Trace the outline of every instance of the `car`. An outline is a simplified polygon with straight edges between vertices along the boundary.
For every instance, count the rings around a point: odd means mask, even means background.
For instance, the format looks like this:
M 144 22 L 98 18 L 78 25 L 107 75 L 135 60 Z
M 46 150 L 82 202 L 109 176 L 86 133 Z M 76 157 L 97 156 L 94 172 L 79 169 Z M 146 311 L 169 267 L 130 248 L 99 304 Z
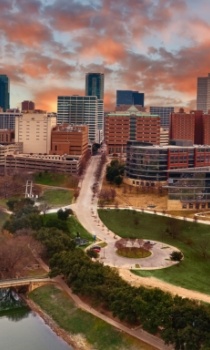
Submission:
M 97 245 L 93 246 L 89 249 L 93 250 L 98 253 L 101 251 L 101 247 L 99 246 L 95 246 Z

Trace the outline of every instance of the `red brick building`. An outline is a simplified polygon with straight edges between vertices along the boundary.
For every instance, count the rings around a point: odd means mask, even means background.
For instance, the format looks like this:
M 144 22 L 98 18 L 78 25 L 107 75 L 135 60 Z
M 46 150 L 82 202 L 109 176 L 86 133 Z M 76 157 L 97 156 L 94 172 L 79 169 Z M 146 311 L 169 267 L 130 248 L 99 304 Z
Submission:
M 80 156 L 78 157 L 84 156 L 88 148 L 88 125 L 75 125 L 61 124 L 53 128 L 51 135 L 51 149 L 50 154 L 61 155 L 67 154 L 65 155 Z
M 170 140 L 190 140 L 193 144 L 204 145 L 210 145 L 210 114 L 203 114 L 203 111 L 198 110 L 196 111 L 190 111 L 190 113 L 185 113 L 183 109 L 181 109 L 180 112 L 171 114 L 170 133 Z
M 126 149 L 127 141 L 132 140 L 134 141 L 147 142 L 151 143 L 155 145 L 160 145 L 160 117 L 156 115 L 151 115 L 148 113 L 140 111 L 134 106 L 132 106 L 126 110 L 116 110 L 115 112 L 109 113 L 105 116 L 105 140 L 109 154 L 126 154 Z

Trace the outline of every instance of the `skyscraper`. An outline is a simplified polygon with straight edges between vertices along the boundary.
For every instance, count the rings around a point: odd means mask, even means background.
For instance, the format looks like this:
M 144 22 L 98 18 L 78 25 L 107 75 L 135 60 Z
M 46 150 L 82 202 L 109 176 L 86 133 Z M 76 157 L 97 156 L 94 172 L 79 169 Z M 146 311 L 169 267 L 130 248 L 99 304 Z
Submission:
M 210 109 L 210 72 L 207 77 L 198 77 L 197 82 L 197 110 L 201 110 L 205 113 L 209 113 L 208 112 Z
M 104 74 L 100 73 L 88 73 L 87 72 L 86 77 L 85 96 L 95 96 L 99 99 L 102 99 L 103 101 L 104 95 Z
M 116 93 L 116 106 L 125 105 L 139 105 L 143 107 L 144 107 L 144 93 L 139 93 L 138 91 L 126 90 L 117 90 Z
M 5 113 L 6 111 L 6 110 L 10 108 L 10 102 L 9 85 L 9 79 L 7 75 L 0 75 L 0 108 L 2 108 Z
M 89 142 L 98 142 L 98 100 L 96 96 L 58 96 L 57 105 L 57 124 L 61 124 L 65 123 L 75 125 L 88 125 L 89 131 Z

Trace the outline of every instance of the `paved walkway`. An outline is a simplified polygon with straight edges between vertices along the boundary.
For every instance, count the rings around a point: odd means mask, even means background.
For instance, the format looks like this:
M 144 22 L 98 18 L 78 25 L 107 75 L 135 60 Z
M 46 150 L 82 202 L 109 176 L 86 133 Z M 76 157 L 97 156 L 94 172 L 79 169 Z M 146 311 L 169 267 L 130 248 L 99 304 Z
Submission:
M 79 196 L 77 199 L 76 203 L 72 204 L 71 207 L 81 224 L 85 227 L 87 231 L 96 236 L 100 240 L 104 241 L 107 245 L 101 250 L 100 257 L 100 261 L 109 266 L 120 268 L 135 269 L 154 269 L 165 268 L 175 264 L 176 263 L 170 260 L 170 255 L 172 251 L 177 250 L 175 247 L 163 244 L 160 242 L 154 242 L 151 256 L 144 259 L 131 259 L 122 257 L 116 254 L 115 242 L 121 238 L 104 226 L 98 215 L 97 198 L 93 196 L 92 187 L 95 181 L 94 178 L 94 174 L 97 168 L 100 158 L 97 156 L 91 158 L 90 162 L 82 181 Z M 100 182 L 99 184 L 99 191 L 100 189 Z

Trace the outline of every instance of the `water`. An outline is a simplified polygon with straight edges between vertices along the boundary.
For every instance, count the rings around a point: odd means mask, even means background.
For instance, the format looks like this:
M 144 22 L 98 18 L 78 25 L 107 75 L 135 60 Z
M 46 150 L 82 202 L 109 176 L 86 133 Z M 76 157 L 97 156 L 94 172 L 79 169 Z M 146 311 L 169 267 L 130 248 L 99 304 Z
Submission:
M 44 322 L 38 315 L 29 309 L 25 306 L 19 306 L 12 309 L 3 310 L 0 307 L 0 349 L 11 350 L 24 350 L 22 349 L 31 350 L 73 350 L 73 348 L 71 347 L 55 334 Z

